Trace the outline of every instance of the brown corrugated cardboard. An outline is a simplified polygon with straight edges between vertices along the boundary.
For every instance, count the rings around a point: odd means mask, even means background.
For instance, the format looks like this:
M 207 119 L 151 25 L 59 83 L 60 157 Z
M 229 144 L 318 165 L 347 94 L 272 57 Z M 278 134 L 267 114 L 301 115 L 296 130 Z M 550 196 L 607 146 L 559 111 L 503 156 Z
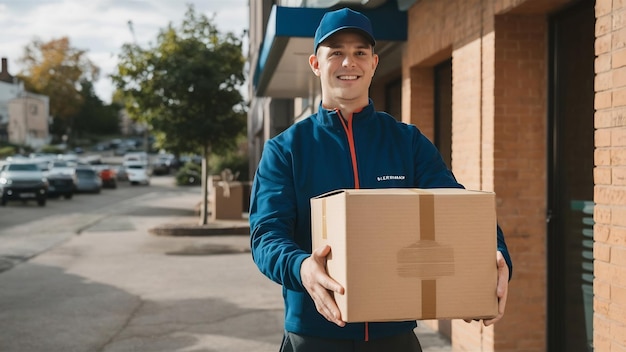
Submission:
M 471 318 L 488 318 L 497 315 L 496 218 L 494 192 L 448 189 L 364 189 L 335 191 L 311 199 L 313 249 L 328 244 L 332 248 L 327 263 L 328 273 L 345 288 L 345 295 L 334 295 L 344 320 L 349 322 Z
M 243 196 L 243 190 L 241 182 L 235 181 L 222 181 L 219 176 L 210 176 L 208 181 L 209 189 L 209 204 L 211 211 L 211 220 L 234 219 L 241 219 L 243 210 L 242 204 Z

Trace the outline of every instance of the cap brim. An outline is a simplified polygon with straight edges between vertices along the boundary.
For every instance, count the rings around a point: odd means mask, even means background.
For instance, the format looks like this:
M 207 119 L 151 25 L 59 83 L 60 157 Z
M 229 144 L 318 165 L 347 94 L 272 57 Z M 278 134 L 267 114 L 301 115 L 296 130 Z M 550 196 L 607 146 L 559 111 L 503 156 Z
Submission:
M 318 47 L 326 40 L 333 35 L 340 31 L 345 30 L 353 30 L 360 33 L 363 37 L 367 39 L 369 43 L 373 46 L 375 46 L 375 39 L 366 31 L 358 27 L 354 26 L 344 26 L 335 29 L 322 37 L 320 39 L 316 47 L 315 46 L 316 51 Z

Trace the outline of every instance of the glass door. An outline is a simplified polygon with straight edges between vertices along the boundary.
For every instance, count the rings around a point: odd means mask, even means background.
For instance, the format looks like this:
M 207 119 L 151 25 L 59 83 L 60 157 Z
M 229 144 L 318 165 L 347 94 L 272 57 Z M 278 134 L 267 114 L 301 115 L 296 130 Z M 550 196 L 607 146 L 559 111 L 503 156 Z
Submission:
M 573 6 L 550 17 L 550 82 L 549 144 L 548 158 L 549 162 L 548 239 L 548 351 L 593 351 L 593 179 L 594 157 L 594 63 L 595 17 L 593 0 L 582 0 Z

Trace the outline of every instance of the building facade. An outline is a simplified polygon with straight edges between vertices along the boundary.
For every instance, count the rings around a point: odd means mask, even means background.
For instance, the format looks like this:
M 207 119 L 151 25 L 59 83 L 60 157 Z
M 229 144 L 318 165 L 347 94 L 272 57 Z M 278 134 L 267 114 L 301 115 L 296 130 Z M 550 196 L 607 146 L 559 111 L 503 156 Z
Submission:
M 16 81 L 18 80 L 8 72 L 8 62 L 7 58 L 2 58 L 0 73 L 0 142 L 8 142 L 8 124 L 9 120 L 8 113 L 8 101 L 18 95 L 23 89 L 23 85 Z
M 49 114 L 49 98 L 43 95 L 31 93 L 24 90 L 24 84 L 8 72 L 7 58 L 2 58 L 2 63 L 0 73 L 0 142 L 8 142 L 20 145 L 26 145 L 36 149 L 50 142 L 49 130 L 49 126 L 51 118 Z
M 381 62 L 369 92 L 378 110 L 385 110 L 405 122 L 414 124 L 437 145 L 456 177 L 468 188 L 496 192 L 498 220 L 504 231 L 514 264 L 505 317 L 491 328 L 461 320 L 423 322 L 449 337 L 454 351 L 626 351 L 626 117 L 626 0 L 498 0 L 276 1 L 250 1 L 250 87 L 249 134 L 250 168 L 254 172 L 266 140 L 317 109 L 320 99 L 319 85 L 308 66 L 315 28 L 324 11 L 345 5 L 363 11 L 372 20 Z M 392 32 L 388 27 L 402 27 L 402 33 Z
M 49 97 L 27 92 L 22 92 L 15 98 L 8 101 L 8 115 L 9 119 L 8 126 L 8 139 L 10 143 L 21 145 L 26 145 L 35 149 L 42 147 L 50 142 L 49 125 L 51 118 L 49 114 Z

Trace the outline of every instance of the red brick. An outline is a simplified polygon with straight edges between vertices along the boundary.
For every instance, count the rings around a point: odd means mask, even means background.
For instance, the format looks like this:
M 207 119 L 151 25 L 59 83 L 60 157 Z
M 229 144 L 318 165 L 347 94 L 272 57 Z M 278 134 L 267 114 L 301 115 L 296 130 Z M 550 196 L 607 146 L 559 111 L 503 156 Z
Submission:
M 618 265 L 624 267 L 626 272 L 626 247 L 622 247 L 614 246 L 611 250 L 611 257 L 610 259 L 612 264 Z
M 612 141 L 613 131 L 610 129 L 597 129 L 599 130 L 595 130 L 594 135 L 595 146 L 598 147 L 607 147 L 612 145 Z
M 596 278 L 593 283 L 594 294 L 597 298 L 606 300 L 610 300 L 610 283 L 606 281 L 602 280 L 600 280 Z
M 612 320 L 621 324 L 622 324 L 626 325 L 626 309 L 624 306 L 620 306 L 615 304 L 611 304 L 610 308 L 607 314 L 607 317 Z
M 611 145 L 616 147 L 621 146 L 626 146 L 626 128 L 622 127 L 620 128 L 614 128 L 610 129 L 610 141 Z M 603 134 L 602 138 L 605 138 Z
M 596 38 L 595 47 L 595 54 L 598 55 L 609 52 L 611 48 L 611 34 L 609 33 L 610 34 L 603 35 Z
M 596 185 L 604 185 L 611 184 L 611 180 L 612 172 L 610 168 L 604 167 L 598 167 L 594 168 L 594 181 Z
M 611 178 L 614 185 L 619 186 L 626 186 L 626 167 L 614 167 L 616 168 L 612 168 Z
M 597 17 L 601 17 L 607 15 L 611 13 L 613 9 L 612 4 L 612 0 L 596 0 L 595 5 L 595 12 Z
M 626 49 L 621 49 L 623 50 L 613 51 L 611 54 L 611 60 L 610 66 L 611 64 L 612 68 L 617 68 L 621 67 L 626 66 Z M 596 70 L 600 69 L 604 69 L 604 62 L 600 67 L 596 67 Z M 599 56 L 596 60 L 597 63 L 599 60 Z M 598 72 L 602 72 L 600 71 L 595 71 Z
M 606 166 L 611 165 L 611 149 L 609 148 L 597 148 L 594 152 L 594 162 L 596 166 Z
M 613 95 L 614 93 L 610 91 L 604 91 L 606 92 L 601 92 L 596 94 L 595 99 L 595 105 L 596 109 L 604 108 L 608 108 L 612 106 L 614 104 L 613 99 Z M 626 92 L 625 90 L 624 94 L 625 95 L 618 98 L 623 99 L 618 102 L 626 105 L 624 101 L 626 98 Z M 615 103 L 618 104 L 617 100 Z
M 593 247 L 593 251 L 594 259 L 596 260 L 600 260 L 606 262 L 610 262 L 611 260 L 611 246 L 607 244 L 600 242 L 595 242 Z

